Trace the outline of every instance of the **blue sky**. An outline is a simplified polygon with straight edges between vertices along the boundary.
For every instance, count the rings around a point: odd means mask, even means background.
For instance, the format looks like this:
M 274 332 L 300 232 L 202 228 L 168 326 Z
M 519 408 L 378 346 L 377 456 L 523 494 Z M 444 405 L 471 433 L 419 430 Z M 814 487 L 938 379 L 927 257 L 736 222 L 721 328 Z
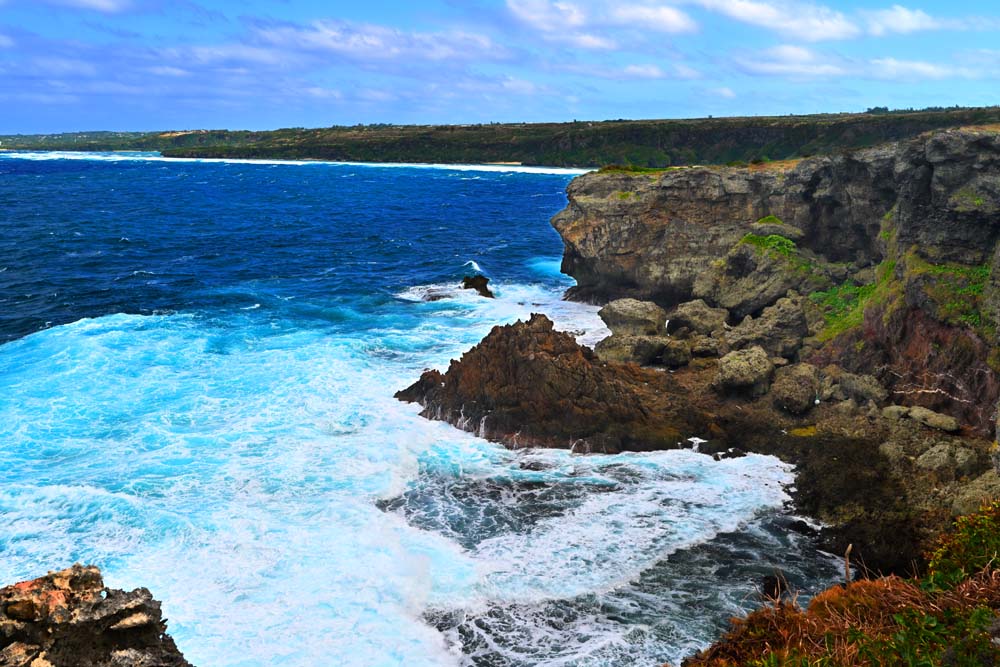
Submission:
M 419 124 L 689 117 L 854 111 L 873 106 L 906 107 L 1000 104 L 1000 4 L 993 0 L 952 2 L 855 0 L 823 3 L 796 0 L 357 0 L 350 2 L 307 0 L 0 0 L 0 133 L 116 129 L 269 128 L 382 122 Z

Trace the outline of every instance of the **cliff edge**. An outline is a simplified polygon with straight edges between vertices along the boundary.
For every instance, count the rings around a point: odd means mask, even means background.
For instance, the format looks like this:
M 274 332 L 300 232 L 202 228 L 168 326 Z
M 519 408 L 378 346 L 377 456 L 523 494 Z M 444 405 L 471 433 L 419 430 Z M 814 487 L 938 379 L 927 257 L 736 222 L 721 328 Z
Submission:
M 611 169 L 578 177 L 568 187 L 569 205 L 551 221 L 565 243 L 563 270 L 578 280 L 568 297 L 600 303 L 625 296 L 652 301 L 668 310 L 696 298 L 726 311 L 727 325 L 735 327 L 792 294 L 805 297 L 805 317 L 820 320 L 798 355 L 820 367 L 835 362 L 849 371 L 872 374 L 889 392 L 890 402 L 947 413 L 978 434 L 992 437 L 1000 393 L 997 327 L 1000 310 L 1000 270 L 1000 126 L 941 131 L 899 143 L 829 156 L 736 168 L 698 167 L 639 172 Z

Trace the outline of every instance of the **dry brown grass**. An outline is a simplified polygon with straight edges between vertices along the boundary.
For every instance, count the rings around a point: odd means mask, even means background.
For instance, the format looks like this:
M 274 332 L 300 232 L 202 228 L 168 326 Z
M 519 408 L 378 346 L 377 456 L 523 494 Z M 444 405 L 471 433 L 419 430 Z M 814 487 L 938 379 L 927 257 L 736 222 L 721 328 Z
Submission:
M 769 655 L 779 659 L 792 658 L 809 663 L 869 667 L 870 661 L 861 654 L 858 633 L 875 640 L 889 638 L 900 629 L 896 614 L 916 613 L 939 617 L 948 612 L 970 612 L 981 607 L 1000 608 L 1000 572 L 987 570 L 949 590 L 929 591 L 921 589 L 917 582 L 894 577 L 858 581 L 846 586 L 833 587 L 819 594 L 803 609 L 793 602 L 777 602 L 753 612 L 744 619 L 734 619 L 731 631 L 712 647 L 685 664 L 689 667 L 736 667 L 762 661 Z

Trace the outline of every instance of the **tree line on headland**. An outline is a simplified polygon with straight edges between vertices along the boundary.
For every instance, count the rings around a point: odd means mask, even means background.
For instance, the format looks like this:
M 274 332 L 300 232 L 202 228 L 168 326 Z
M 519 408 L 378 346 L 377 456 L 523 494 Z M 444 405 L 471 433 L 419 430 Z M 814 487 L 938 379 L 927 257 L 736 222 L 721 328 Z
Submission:
M 30 150 L 116 151 L 158 151 L 168 157 L 290 159 L 373 162 L 458 163 L 512 162 L 521 164 L 572 167 L 598 167 L 612 164 L 644 168 L 661 168 L 684 165 L 755 162 L 812 156 L 904 139 L 930 130 L 1000 122 L 1000 107 L 898 110 L 876 107 L 859 114 L 654 120 L 575 121 L 562 123 L 502 123 L 459 125 L 397 125 L 385 124 L 282 129 L 270 131 L 193 130 L 156 132 L 86 132 L 40 135 L 0 135 L 0 148 Z

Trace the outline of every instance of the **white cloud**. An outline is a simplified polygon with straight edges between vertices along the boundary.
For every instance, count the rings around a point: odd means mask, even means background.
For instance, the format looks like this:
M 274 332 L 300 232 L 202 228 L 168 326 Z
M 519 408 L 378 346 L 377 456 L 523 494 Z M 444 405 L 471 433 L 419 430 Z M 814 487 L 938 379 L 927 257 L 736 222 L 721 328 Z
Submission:
M 13 47 L 15 43 L 13 39 L 6 35 L 0 32 L 0 48 L 9 48 Z
M 910 33 L 918 31 L 938 29 L 944 27 L 944 23 L 921 10 L 912 10 L 899 5 L 893 5 L 890 9 L 862 12 L 868 21 L 868 31 L 873 35 L 880 36 L 889 33 Z
M 507 9 L 521 22 L 539 32 L 547 41 L 561 43 L 587 50 L 611 50 L 617 48 L 617 43 L 612 39 L 582 30 L 591 20 L 580 5 L 568 2 L 545 0 L 506 0 Z
M 354 24 L 341 21 L 321 20 L 306 26 L 285 25 L 273 27 L 258 28 L 256 33 L 264 42 L 293 51 L 311 50 L 338 54 L 342 56 L 367 62 L 393 60 L 419 60 L 423 61 L 464 60 L 471 58 L 497 59 L 505 54 L 505 50 L 493 43 L 488 37 L 466 32 L 426 33 L 405 31 L 372 24 Z
M 617 23 L 631 25 L 637 28 L 670 33 L 676 33 L 695 32 L 698 27 L 696 22 L 686 14 L 673 7 L 665 6 L 623 5 L 612 10 L 611 17 Z
M 736 93 L 732 89 L 728 87 L 721 87 L 717 88 L 711 89 L 709 92 L 717 96 L 727 99 L 733 99 L 737 97 Z
M 147 69 L 152 74 L 163 77 L 183 77 L 188 76 L 192 73 L 179 67 L 167 66 L 154 66 Z
M 842 13 L 824 6 L 780 0 L 692 0 L 706 9 L 723 14 L 735 20 L 776 31 L 791 36 L 796 39 L 810 42 L 853 38 L 860 34 L 860 29 Z
M 551 2 L 547 0 L 507 0 L 506 4 L 509 10 L 522 22 L 544 32 L 556 32 L 581 27 L 586 24 L 587 18 L 582 8 L 572 3 L 566 2 Z
M 116 13 L 129 9 L 132 5 L 132 0 L 43 0 L 51 4 L 93 10 L 105 13 Z
M 627 65 L 623 70 L 623 73 L 626 77 L 644 79 L 659 79 L 666 78 L 666 74 L 659 66 L 651 64 Z
M 882 58 L 870 61 L 872 68 L 872 77 L 893 80 L 938 80 L 956 78 L 978 78 L 978 73 L 972 69 L 937 64 L 921 61 L 900 60 L 893 58 Z
M 848 73 L 844 66 L 824 59 L 812 50 L 803 47 L 791 45 L 783 45 L 764 50 L 761 58 L 742 58 L 738 60 L 738 65 L 749 73 L 759 75 L 788 76 L 794 78 L 811 78 L 840 76 Z

